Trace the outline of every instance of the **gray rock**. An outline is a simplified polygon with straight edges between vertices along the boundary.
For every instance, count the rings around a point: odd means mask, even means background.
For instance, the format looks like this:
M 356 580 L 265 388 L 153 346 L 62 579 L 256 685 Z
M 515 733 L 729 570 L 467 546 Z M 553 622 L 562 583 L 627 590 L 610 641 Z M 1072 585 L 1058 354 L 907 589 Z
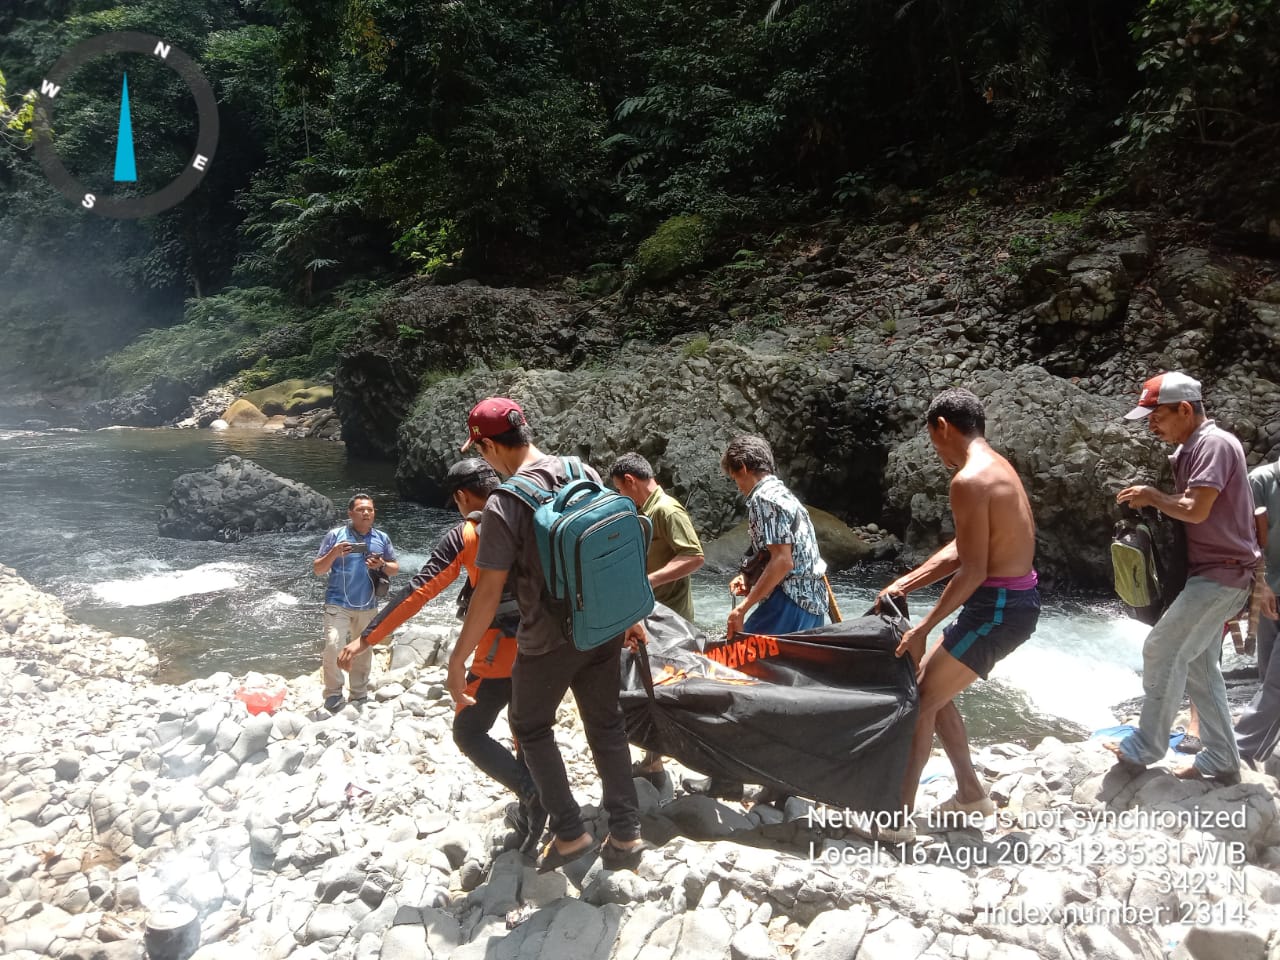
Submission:
M 380 960 L 420 960 L 425 956 L 432 956 L 427 951 L 427 932 L 421 925 L 401 925 L 390 928 L 383 937 Z
M 452 868 L 456 870 L 465 862 L 471 847 L 470 839 L 472 833 L 460 826 L 452 826 L 442 831 L 433 838 L 434 845 L 446 855 Z
M 61 781 L 73 781 L 79 776 L 80 768 L 80 758 L 73 754 L 63 754 L 57 758 L 54 764 L 54 773 L 56 778 Z
M 320 904 L 315 909 L 306 926 L 305 934 L 301 942 L 305 944 L 328 938 L 345 936 L 354 925 L 354 921 L 347 911 L 337 904 Z
M 247 718 L 235 743 L 229 751 L 230 756 L 240 764 L 247 759 L 267 747 L 273 726 L 273 718 L 267 714 L 260 714 Z
M 1268 956 L 1266 939 L 1253 930 L 1197 927 L 1189 929 L 1172 954 L 1172 960 L 1264 960 Z
M 663 808 L 663 814 L 677 826 L 681 833 L 692 839 L 709 840 L 731 837 L 735 832 L 749 830 L 754 826 L 747 817 L 726 805 L 706 796 L 691 795 L 678 798 Z
M 935 931 L 927 927 L 918 927 L 905 917 L 895 917 L 889 922 L 867 932 L 863 937 L 857 954 L 860 960 L 900 960 L 905 957 L 920 957 L 936 937 Z M 877 921 L 882 921 L 884 917 L 878 917 Z
M 215 786 L 220 786 L 235 775 L 239 767 L 238 762 L 227 754 L 217 754 L 197 777 L 197 784 L 206 791 Z
M 777 960 L 778 954 L 776 946 L 770 939 L 765 927 L 758 923 L 749 923 L 734 934 L 730 944 L 731 960 Z
M 729 945 L 733 932 L 726 918 L 717 910 L 698 909 L 682 916 L 679 936 L 672 955 L 705 958 L 729 958 Z
M 61 960 L 144 960 L 144 949 L 141 939 L 105 943 L 84 941 L 69 945 L 60 956 Z M 202 950 L 192 955 L 191 960 L 208 960 Z
M 39 814 L 50 801 L 52 796 L 48 793 L 41 791 L 30 791 L 6 802 L 5 811 L 12 819 L 35 822 Z
M 519 905 L 519 888 L 524 867 L 522 855 L 516 850 L 505 852 L 494 860 L 483 888 L 482 906 L 485 916 L 502 916 Z
M 846 910 L 831 910 L 821 913 L 812 920 L 797 943 L 792 955 L 793 960 L 852 960 L 857 955 L 870 919 L 870 912 L 865 907 L 856 907 Z
M 279 477 L 248 460 L 231 455 L 210 469 L 181 475 L 175 482 L 158 524 L 160 535 L 182 539 L 235 541 L 254 533 L 274 531 L 292 532 L 324 530 L 336 523 L 338 514 L 332 502 L 301 483 Z

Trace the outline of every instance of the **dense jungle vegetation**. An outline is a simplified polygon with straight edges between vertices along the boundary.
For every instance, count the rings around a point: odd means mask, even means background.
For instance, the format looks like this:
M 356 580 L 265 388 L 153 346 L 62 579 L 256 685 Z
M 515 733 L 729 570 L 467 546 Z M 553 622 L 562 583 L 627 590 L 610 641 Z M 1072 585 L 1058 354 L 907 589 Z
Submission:
M 251 381 L 314 374 L 330 368 L 346 337 L 395 280 L 413 274 L 537 285 L 570 274 L 616 271 L 633 283 L 666 282 L 735 232 L 833 217 L 873 217 L 883 190 L 1009 200 L 1024 183 L 1064 205 L 1149 204 L 1266 235 L 1269 218 L 1280 218 L 1280 3 L 1264 0 L 583 0 L 5 0 L 0 15 L 0 384 L 91 382 L 110 392 L 138 386 L 162 368 L 201 384 L 257 362 Z M 209 175 L 187 202 L 146 221 L 108 221 L 75 208 L 50 186 L 32 153 L 29 92 L 68 46 L 119 29 L 157 34 L 196 58 L 220 100 L 221 138 Z M 127 69 L 142 190 L 167 182 L 190 158 L 195 136 L 190 97 L 172 71 L 106 57 L 79 70 L 58 105 L 55 134 L 65 166 L 85 183 L 110 183 L 121 70 Z

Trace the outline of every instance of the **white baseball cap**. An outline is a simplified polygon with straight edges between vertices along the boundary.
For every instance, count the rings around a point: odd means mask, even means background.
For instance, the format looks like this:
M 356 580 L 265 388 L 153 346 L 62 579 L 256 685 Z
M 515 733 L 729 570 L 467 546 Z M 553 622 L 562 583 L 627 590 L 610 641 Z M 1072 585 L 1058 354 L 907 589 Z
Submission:
M 1188 375 L 1178 372 L 1170 372 L 1157 375 L 1147 380 L 1143 385 L 1137 406 L 1125 415 L 1126 419 L 1138 419 L 1148 417 L 1154 408 L 1160 405 L 1178 403 L 1184 401 L 1197 402 L 1202 400 L 1201 383 Z

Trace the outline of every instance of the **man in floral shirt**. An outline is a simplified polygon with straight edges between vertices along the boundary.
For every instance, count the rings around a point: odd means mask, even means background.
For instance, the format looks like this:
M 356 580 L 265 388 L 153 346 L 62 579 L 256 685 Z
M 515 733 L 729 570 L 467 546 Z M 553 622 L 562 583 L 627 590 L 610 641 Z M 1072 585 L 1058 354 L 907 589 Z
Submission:
M 822 626 L 829 601 L 825 581 L 826 565 L 820 555 L 815 533 L 808 511 L 775 474 L 771 448 L 761 436 L 745 435 L 733 438 L 721 459 L 721 466 L 746 499 L 752 551 L 769 550 L 768 562 L 752 585 L 740 574 L 729 584 L 732 593 L 743 598 L 729 614 L 727 632 L 730 637 L 740 632 L 780 635 Z

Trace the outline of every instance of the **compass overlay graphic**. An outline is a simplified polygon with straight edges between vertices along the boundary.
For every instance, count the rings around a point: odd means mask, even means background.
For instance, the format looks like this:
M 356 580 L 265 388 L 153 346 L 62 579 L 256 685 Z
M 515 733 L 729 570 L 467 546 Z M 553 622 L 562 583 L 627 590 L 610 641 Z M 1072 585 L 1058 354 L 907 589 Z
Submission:
M 85 40 L 66 51 L 41 81 L 35 112 L 35 152 L 47 178 L 67 199 L 84 210 L 103 216 L 121 219 L 135 219 L 154 215 L 179 203 L 195 190 L 208 171 L 216 149 L 220 128 L 216 100 L 210 84 L 190 57 L 158 36 L 138 32 L 114 32 Z M 81 66 L 97 58 L 121 53 L 138 54 L 158 59 L 184 80 L 196 104 L 198 130 L 195 152 L 185 166 L 164 188 L 143 197 L 110 197 L 103 188 L 87 187 L 68 172 L 56 150 L 52 132 L 55 106 L 70 77 Z M 118 135 L 114 166 L 116 182 L 127 183 L 137 180 L 127 73 L 121 77 Z

